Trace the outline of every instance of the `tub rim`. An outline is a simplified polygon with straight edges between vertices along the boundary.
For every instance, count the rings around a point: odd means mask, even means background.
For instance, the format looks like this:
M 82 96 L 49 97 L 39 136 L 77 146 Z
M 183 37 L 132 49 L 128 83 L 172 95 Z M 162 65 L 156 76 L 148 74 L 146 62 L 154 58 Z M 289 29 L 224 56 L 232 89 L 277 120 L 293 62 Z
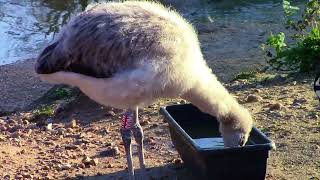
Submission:
M 175 120 L 168 111 L 167 108 L 177 107 L 181 107 L 184 105 L 194 106 L 195 108 L 197 107 L 191 104 L 184 104 L 180 105 L 174 105 L 164 106 L 160 108 L 160 114 L 161 114 L 166 118 L 164 118 L 169 125 L 170 126 L 176 130 L 184 139 L 187 144 L 188 145 L 195 150 L 199 152 L 207 154 L 207 153 L 212 154 L 217 154 L 230 152 L 229 153 L 244 151 L 259 151 L 263 150 L 267 151 L 276 149 L 276 146 L 274 142 L 270 140 L 267 136 L 254 126 L 251 133 L 255 133 L 256 135 L 261 137 L 261 138 L 266 142 L 261 144 L 247 145 L 242 147 L 238 147 L 216 148 L 200 148 L 195 142 L 184 130 Z

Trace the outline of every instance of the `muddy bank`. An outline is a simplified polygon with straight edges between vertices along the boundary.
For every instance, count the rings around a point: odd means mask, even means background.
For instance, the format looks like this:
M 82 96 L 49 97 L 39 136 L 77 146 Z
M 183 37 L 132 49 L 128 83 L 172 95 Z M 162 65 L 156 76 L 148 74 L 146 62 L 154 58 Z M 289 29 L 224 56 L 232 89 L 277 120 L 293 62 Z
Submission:
M 24 61 L 13 64 L 0 66 L 0 115 L 8 114 L 8 113 L 21 110 L 25 108 L 34 101 L 42 96 L 48 89 L 52 87 L 52 86 L 41 82 L 35 75 L 33 65 L 34 67 L 34 60 L 30 59 Z

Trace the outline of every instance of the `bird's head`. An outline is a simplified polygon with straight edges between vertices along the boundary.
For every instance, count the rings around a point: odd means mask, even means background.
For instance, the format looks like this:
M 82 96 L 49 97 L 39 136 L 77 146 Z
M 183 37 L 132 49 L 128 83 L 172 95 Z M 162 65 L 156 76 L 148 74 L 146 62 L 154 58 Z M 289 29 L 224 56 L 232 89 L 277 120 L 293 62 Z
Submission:
M 41 52 L 36 61 L 35 68 L 36 73 L 39 74 L 50 74 L 59 71 L 63 70 L 68 66 L 67 62 L 68 63 L 65 53 L 62 52 L 59 46 L 59 42 L 56 42 L 48 46 Z
M 226 115 L 219 117 L 220 119 L 220 125 L 219 129 L 224 141 L 224 146 L 227 147 L 235 147 L 244 146 L 248 140 L 251 131 L 253 126 L 253 120 L 249 111 L 242 107 L 239 107 Z

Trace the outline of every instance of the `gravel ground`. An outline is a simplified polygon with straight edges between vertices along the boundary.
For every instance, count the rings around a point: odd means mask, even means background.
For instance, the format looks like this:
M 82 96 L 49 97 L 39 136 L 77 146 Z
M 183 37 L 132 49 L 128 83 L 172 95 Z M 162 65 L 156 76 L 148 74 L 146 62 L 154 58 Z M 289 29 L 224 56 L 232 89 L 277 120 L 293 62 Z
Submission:
M 122 111 L 110 108 L 101 107 L 80 94 L 67 99 L 54 101 L 56 112 L 52 128 L 45 126 L 37 126 L 38 121 L 34 121 L 35 110 L 22 112 L 0 117 L 0 176 L 20 179 L 126 179 L 126 161 L 123 146 L 119 132 L 119 119 Z M 267 179 L 273 180 L 282 179 L 320 179 L 320 173 L 320 133 L 319 103 L 314 94 L 311 87 L 312 79 L 306 77 L 297 79 L 278 75 L 271 78 L 261 78 L 238 80 L 225 85 L 241 103 L 252 111 L 257 126 L 277 144 L 277 150 L 271 152 L 269 157 Z M 170 100 L 164 99 L 150 106 L 141 111 L 140 120 L 145 132 L 146 163 L 148 168 L 148 178 L 153 179 L 189 179 L 190 175 L 172 144 L 167 125 L 158 113 L 159 107 L 169 104 L 186 103 L 180 99 Z M 138 168 L 138 162 L 135 157 L 134 165 Z

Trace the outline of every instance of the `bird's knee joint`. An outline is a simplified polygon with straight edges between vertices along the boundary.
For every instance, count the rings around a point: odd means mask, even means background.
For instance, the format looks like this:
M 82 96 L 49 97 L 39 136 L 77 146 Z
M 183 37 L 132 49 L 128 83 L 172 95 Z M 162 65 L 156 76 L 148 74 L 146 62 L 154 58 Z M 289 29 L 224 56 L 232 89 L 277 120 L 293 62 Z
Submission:
M 128 129 L 122 128 L 120 131 L 122 138 L 122 139 L 125 145 L 126 144 L 130 144 L 131 143 L 132 131 L 131 133 L 130 129 Z

